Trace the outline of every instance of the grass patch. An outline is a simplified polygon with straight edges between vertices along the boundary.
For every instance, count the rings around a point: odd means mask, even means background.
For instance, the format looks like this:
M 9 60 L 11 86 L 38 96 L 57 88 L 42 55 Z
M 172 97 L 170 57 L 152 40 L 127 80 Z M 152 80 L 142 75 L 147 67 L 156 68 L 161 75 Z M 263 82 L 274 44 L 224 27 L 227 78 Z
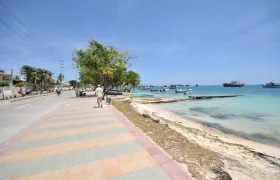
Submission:
M 218 154 L 208 149 L 204 148 L 197 144 L 189 141 L 186 137 L 174 130 L 167 126 L 163 124 L 156 123 L 150 119 L 142 116 L 133 110 L 128 102 L 113 101 L 113 105 L 125 115 L 133 124 L 139 128 L 162 148 L 175 160 L 180 163 L 187 165 L 189 171 L 195 179 L 202 180 L 206 179 L 210 172 L 215 175 L 215 179 L 228 180 L 232 179 L 228 173 L 224 169 L 224 165 L 218 156 Z

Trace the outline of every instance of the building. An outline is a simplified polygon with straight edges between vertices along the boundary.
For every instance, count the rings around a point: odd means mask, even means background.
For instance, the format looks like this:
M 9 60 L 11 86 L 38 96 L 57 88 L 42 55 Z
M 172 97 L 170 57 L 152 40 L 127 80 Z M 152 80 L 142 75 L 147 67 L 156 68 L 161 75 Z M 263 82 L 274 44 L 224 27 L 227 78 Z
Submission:
M 0 72 L 0 82 L 3 81 L 11 81 L 11 75 L 6 73 Z

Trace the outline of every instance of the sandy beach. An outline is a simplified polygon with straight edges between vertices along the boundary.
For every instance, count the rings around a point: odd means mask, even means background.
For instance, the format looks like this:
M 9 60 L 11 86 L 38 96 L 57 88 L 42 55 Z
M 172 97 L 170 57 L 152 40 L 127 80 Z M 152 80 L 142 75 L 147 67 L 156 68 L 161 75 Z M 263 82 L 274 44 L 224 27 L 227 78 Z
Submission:
M 198 144 L 203 147 L 211 150 L 217 153 L 224 164 L 226 169 L 233 179 L 259 180 L 273 180 L 280 179 L 280 148 L 245 139 L 229 134 L 223 132 L 188 119 L 185 119 L 163 108 L 159 105 L 153 104 L 143 104 L 132 102 L 131 105 L 139 114 L 147 113 L 152 114 L 169 124 L 169 127 L 184 135 L 188 140 Z M 210 177 L 206 179 L 211 179 Z

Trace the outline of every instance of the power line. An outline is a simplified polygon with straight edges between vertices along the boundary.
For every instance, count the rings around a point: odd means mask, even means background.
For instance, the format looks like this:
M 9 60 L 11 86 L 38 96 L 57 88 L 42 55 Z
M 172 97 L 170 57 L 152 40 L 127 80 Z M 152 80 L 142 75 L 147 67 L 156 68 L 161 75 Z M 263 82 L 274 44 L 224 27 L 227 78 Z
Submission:
M 31 46 L 37 50 L 45 56 L 49 56 L 49 57 L 53 58 L 55 57 L 51 54 L 49 54 L 38 49 L 38 45 L 35 44 L 39 44 L 34 40 L 33 40 L 36 35 L 24 25 L 24 24 L 13 12 L 2 0 L 0 0 L 0 5 L 1 5 L 6 9 L 8 10 L 10 14 L 23 28 L 25 30 L 30 33 L 30 37 L 27 32 L 27 38 L 25 38 L 21 35 L 15 30 L 14 30 L 12 26 L 11 26 L 2 19 L 2 21 L 0 17 L 0 19 L 6 27 L 7 26 L 10 30 L 11 28 L 12 32 L 22 39 L 24 41 L 31 45 Z

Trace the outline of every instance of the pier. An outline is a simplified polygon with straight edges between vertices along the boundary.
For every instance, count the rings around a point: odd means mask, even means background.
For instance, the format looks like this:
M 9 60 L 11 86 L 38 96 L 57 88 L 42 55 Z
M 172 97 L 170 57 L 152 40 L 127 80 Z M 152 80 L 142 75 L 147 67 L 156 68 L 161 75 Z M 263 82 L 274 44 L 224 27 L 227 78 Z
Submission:
M 192 99 L 205 99 L 220 98 L 226 98 L 230 97 L 245 96 L 243 95 L 239 95 L 229 94 L 227 95 L 189 95 L 189 98 Z

